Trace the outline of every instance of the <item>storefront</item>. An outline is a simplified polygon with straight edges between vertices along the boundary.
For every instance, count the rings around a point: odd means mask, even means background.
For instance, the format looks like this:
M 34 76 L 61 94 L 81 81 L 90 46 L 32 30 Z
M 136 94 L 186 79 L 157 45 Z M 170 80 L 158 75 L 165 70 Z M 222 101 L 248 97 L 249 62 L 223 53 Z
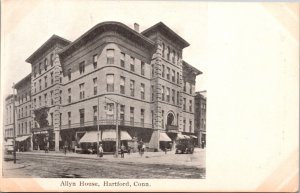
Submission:
M 33 150 L 45 150 L 45 149 L 47 146 L 49 150 L 54 150 L 55 148 L 54 134 L 53 130 L 42 130 L 40 131 L 33 131 Z

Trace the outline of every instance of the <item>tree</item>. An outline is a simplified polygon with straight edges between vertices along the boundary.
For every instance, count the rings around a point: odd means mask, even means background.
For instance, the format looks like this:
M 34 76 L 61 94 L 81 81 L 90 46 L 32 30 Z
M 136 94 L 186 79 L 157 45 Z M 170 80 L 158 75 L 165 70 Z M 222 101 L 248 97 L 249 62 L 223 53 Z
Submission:
M 37 121 L 41 129 L 42 128 L 49 126 L 49 123 L 47 119 L 48 115 L 49 107 L 41 107 L 43 108 L 35 109 L 34 112 L 35 116 L 34 120 Z

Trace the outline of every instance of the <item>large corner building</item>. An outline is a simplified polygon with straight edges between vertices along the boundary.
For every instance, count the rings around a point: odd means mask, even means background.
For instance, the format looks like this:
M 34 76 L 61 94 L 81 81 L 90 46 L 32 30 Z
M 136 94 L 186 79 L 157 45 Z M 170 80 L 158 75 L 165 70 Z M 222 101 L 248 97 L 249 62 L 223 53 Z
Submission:
M 24 123 L 19 126 L 21 133 L 30 129 L 31 149 L 43 149 L 47 146 L 51 149 L 59 150 L 65 145 L 72 149 L 81 142 L 96 142 L 98 137 L 103 144 L 104 151 L 114 151 L 115 131 L 117 120 L 119 126 L 121 143 L 125 145 L 136 146 L 138 141 L 143 141 L 150 150 L 159 150 L 165 142 L 174 142 L 179 132 L 188 135 L 195 135 L 194 110 L 195 82 L 196 76 L 202 73 L 182 59 L 182 50 L 190 44 L 161 22 L 139 33 L 139 27 L 136 23 L 133 30 L 120 22 L 105 22 L 97 25 L 72 42 L 58 36 L 54 35 L 39 48 L 26 60 L 32 67 L 32 72 L 22 83 L 18 83 L 17 92 L 26 93 L 27 99 L 17 104 L 18 108 L 25 108 L 26 114 L 21 111 L 17 110 L 17 116 L 24 118 Z M 100 131 L 98 136 L 98 127 Z

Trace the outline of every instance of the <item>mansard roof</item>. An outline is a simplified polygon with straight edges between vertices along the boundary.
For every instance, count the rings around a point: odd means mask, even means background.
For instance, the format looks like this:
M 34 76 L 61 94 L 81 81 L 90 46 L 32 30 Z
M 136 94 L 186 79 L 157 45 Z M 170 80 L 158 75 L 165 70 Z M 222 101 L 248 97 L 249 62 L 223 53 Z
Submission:
M 109 22 L 103 22 L 98 24 L 89 30 L 74 41 L 66 47 L 59 52 L 59 56 L 63 57 L 71 53 L 75 50 L 82 46 L 85 42 L 106 31 L 115 31 L 132 40 L 133 41 L 141 43 L 146 47 L 149 48 L 153 48 L 155 44 L 154 43 L 153 41 L 137 32 L 124 24 L 119 22 L 111 21 L 107 21 Z
M 17 89 L 22 88 L 20 87 L 26 83 L 26 82 L 30 82 L 31 84 L 31 73 L 29 74 L 25 77 L 15 84 L 14 84 L 13 88 Z
M 61 37 L 54 34 L 41 46 L 30 56 L 26 59 L 26 62 L 31 63 L 33 63 L 39 56 L 45 52 L 55 44 L 58 43 L 63 44 L 61 45 L 65 46 L 71 43 L 72 42 Z
M 179 45 L 183 48 L 188 47 L 190 44 L 176 33 L 167 26 L 162 22 L 160 22 L 147 29 L 140 33 L 143 35 L 148 37 L 149 36 L 154 33 L 158 31 L 162 34 L 171 39 L 175 43 Z

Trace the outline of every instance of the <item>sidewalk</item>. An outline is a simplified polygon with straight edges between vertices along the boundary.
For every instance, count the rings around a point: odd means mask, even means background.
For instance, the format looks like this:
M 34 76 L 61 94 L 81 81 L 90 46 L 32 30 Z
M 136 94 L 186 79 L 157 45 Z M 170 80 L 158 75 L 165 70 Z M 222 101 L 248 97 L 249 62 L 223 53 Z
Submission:
M 70 152 L 69 151 L 66 155 L 62 152 L 53 152 L 45 153 L 44 151 L 22 152 L 17 152 L 17 154 L 37 155 L 44 156 L 67 157 L 72 157 L 88 159 L 94 159 L 101 160 L 118 162 L 141 163 L 156 164 L 179 165 L 198 167 L 205 167 L 205 149 L 196 148 L 193 154 L 175 154 L 175 151 L 168 151 L 166 155 L 165 152 L 145 152 L 143 156 L 140 156 L 138 152 L 129 154 L 125 153 L 122 159 L 120 153 L 118 158 L 115 158 L 113 154 L 105 155 L 100 159 L 96 154 L 81 154 Z

